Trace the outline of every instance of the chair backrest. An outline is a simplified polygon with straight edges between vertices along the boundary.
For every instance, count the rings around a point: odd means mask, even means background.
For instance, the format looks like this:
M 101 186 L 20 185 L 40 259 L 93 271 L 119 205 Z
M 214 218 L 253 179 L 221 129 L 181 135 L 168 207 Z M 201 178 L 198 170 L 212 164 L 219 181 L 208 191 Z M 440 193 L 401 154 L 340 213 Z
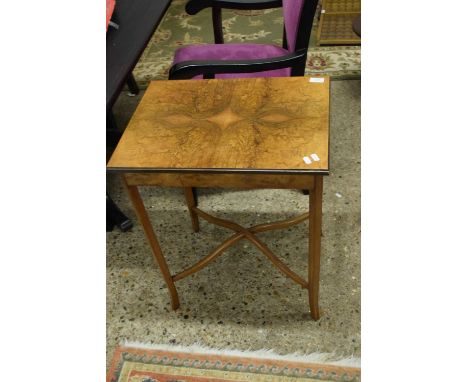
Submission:
M 286 37 L 289 51 L 292 52 L 308 47 L 312 26 L 318 2 L 318 0 L 283 0 L 283 10 L 284 24 L 286 33 Z

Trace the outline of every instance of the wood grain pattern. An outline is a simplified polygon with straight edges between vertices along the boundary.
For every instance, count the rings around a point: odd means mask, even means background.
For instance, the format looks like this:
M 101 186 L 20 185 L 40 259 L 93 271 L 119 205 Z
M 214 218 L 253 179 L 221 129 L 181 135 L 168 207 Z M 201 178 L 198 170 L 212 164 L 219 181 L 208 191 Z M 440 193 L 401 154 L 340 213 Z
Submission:
M 257 78 L 253 79 L 157 81 L 152 82 L 146 92 L 108 164 L 108 170 L 128 172 L 135 171 L 196 170 L 207 173 L 221 170 L 225 172 L 264 171 L 283 173 L 293 170 L 308 173 L 328 173 L 329 119 L 329 78 L 325 77 L 323 83 L 310 83 L 308 77 L 289 77 L 285 78 Z M 302 158 L 315 152 L 321 160 L 306 164 Z

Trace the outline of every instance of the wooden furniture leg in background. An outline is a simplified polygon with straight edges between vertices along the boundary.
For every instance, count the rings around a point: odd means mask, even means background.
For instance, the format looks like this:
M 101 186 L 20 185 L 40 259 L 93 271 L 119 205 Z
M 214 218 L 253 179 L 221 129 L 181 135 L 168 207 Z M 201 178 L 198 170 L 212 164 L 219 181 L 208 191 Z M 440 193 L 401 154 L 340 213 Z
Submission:
M 132 72 L 131 72 L 127 78 L 127 85 L 131 96 L 132 95 L 138 95 L 140 91 Z
M 309 245 L 308 268 L 308 282 L 309 302 L 311 315 L 314 320 L 318 320 L 320 315 L 319 312 L 319 305 L 318 301 L 319 297 L 320 260 L 321 250 L 321 235 L 322 211 L 323 176 L 315 176 L 315 187 L 309 191 Z
M 116 224 L 123 233 L 127 231 L 133 227 L 132 221 L 125 215 L 122 212 L 119 208 L 106 192 L 106 231 L 108 232 L 112 231 L 113 228 Z
M 166 262 L 164 258 L 158 241 L 151 224 L 137 186 L 128 185 L 125 181 L 128 192 L 136 213 L 139 219 L 152 250 L 153 255 L 160 268 L 170 293 L 172 310 L 176 310 L 179 306 L 179 300 L 177 291 L 173 280 Z

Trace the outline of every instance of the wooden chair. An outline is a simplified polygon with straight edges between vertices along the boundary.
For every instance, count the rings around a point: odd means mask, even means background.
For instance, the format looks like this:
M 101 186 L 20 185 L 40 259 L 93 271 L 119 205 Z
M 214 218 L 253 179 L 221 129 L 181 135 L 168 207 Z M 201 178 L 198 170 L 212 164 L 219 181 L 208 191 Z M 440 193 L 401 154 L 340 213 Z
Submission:
M 193 15 L 206 8 L 211 8 L 214 32 L 215 44 L 208 44 L 192 45 L 180 48 L 175 53 L 173 64 L 170 70 L 168 79 L 261 77 L 274 77 L 303 76 L 307 58 L 307 53 L 313 21 L 317 6 L 318 0 L 190 0 L 186 6 L 187 13 Z M 284 23 L 283 46 L 264 44 L 224 44 L 222 29 L 222 9 L 258 10 L 283 7 Z

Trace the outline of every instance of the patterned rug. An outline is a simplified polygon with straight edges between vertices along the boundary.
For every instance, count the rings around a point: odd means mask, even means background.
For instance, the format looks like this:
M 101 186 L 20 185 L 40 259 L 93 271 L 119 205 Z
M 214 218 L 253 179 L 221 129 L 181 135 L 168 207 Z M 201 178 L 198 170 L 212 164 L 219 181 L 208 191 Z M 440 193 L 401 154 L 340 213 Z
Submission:
M 293 357 L 289 360 L 280 359 L 256 358 L 249 356 L 237 356 L 216 354 L 213 352 L 201 353 L 148 349 L 128 347 L 119 347 L 116 351 L 107 378 L 107 382 L 231 382 L 235 381 L 282 382 L 342 381 L 355 382 L 360 381 L 360 368 L 298 361 Z
M 173 0 L 164 18 L 150 41 L 133 73 L 139 85 L 145 87 L 150 80 L 167 79 L 170 66 L 176 49 L 181 46 L 193 44 L 213 43 L 213 33 L 210 9 L 206 9 L 193 16 L 187 14 L 184 9 L 187 0 Z M 249 11 L 235 10 L 223 10 L 223 19 L 224 39 L 226 43 L 236 43 L 241 42 L 275 44 L 282 46 L 283 20 L 282 9 L 276 9 Z M 328 74 L 334 79 L 343 79 L 358 78 L 360 74 L 360 61 L 361 53 L 360 46 L 316 46 L 315 42 L 317 34 L 319 9 L 316 13 L 311 39 L 306 70 L 306 75 L 315 74 Z

